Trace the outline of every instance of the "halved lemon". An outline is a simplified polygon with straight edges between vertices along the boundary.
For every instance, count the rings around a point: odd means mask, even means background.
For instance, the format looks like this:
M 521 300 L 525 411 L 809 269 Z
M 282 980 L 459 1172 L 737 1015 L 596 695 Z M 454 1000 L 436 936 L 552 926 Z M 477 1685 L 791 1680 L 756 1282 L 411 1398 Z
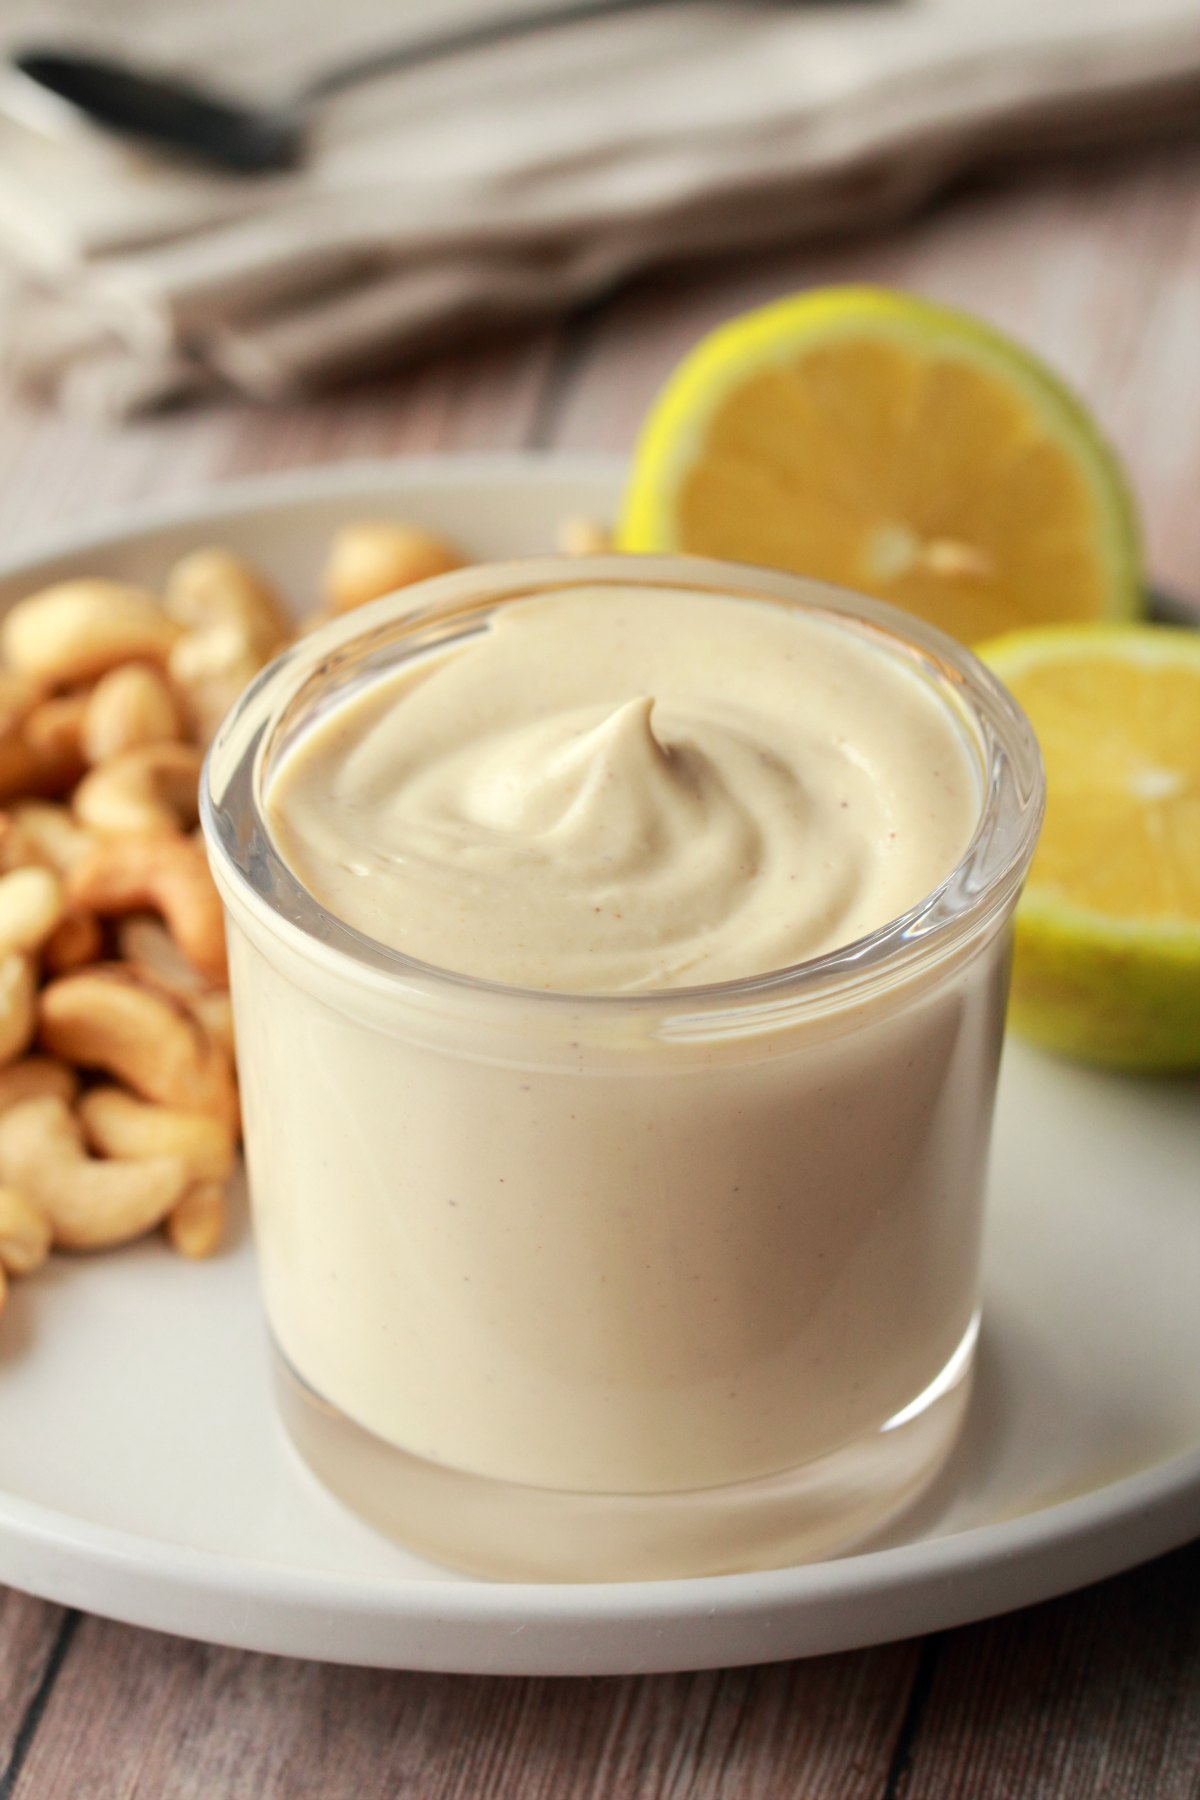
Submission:
M 982 646 L 980 654 L 1025 708 L 1037 734 L 1046 766 L 1047 807 L 1043 832 L 1017 916 L 1012 1015 L 1014 1025 L 1047 1047 L 1109 1066 L 1150 1071 L 1200 1067 L 1200 633 L 1163 626 L 1049 628 L 1005 636 Z
M 1140 611 L 1140 561 L 1134 509 L 1116 461 L 1086 410 L 1052 373 L 1021 347 L 968 316 L 901 293 L 857 287 L 813 291 L 738 318 L 705 338 L 672 375 L 649 414 L 638 444 L 617 540 L 629 551 L 700 553 L 806 573 L 894 602 L 967 642 L 1020 626 L 1057 621 L 1131 618 Z

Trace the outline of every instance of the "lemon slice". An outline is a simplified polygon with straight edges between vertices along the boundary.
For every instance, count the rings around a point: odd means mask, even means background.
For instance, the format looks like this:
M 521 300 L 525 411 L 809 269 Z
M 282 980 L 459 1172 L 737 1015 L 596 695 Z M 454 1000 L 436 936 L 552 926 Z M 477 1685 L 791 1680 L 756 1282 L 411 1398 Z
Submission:
M 1168 1070 L 1200 1066 L 1200 633 L 1166 627 L 1054 627 L 1008 635 L 983 646 L 980 653 L 1024 707 L 1039 738 L 1046 767 L 1047 808 L 1043 832 L 1017 916 L 1012 1019 L 1017 1028 L 1051 1048 L 1114 1067 Z
M 1131 618 L 1140 611 L 1139 549 L 1133 508 L 1116 462 L 1086 411 L 1057 378 L 1024 350 L 974 319 L 903 294 L 865 288 L 817 290 L 743 316 L 713 332 L 681 363 L 654 405 L 639 440 L 619 533 L 619 547 L 630 551 L 700 553 L 807 573 L 891 601 L 970 643 L 1003 630 L 1056 621 Z

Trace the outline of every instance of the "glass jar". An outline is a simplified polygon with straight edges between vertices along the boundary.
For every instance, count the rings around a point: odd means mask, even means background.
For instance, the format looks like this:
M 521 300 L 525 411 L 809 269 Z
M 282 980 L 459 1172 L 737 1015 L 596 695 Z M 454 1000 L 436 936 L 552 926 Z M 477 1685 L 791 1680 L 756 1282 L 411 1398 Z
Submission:
M 247 1158 L 262 1284 L 283 1415 L 298 1450 L 329 1487 L 370 1520 L 436 1559 L 480 1573 L 527 1580 L 659 1577 L 775 1565 L 845 1549 L 910 1501 L 943 1462 L 965 1411 L 977 1325 L 983 1188 L 1007 987 L 1011 914 L 1036 841 L 1044 797 L 1040 761 L 1028 721 L 971 654 L 922 623 L 866 599 L 795 577 L 694 559 L 610 558 L 479 566 L 378 601 L 301 639 L 260 676 L 227 719 L 208 758 L 202 820 L 227 915 Z M 962 861 L 928 898 L 868 937 L 785 970 L 717 985 L 652 993 L 572 995 L 518 990 L 430 966 L 373 941 L 328 913 L 282 861 L 265 823 L 264 796 L 283 755 L 317 720 L 405 662 L 467 642 L 498 609 L 535 592 L 631 583 L 707 591 L 816 612 L 901 659 L 942 698 L 979 772 L 979 824 Z

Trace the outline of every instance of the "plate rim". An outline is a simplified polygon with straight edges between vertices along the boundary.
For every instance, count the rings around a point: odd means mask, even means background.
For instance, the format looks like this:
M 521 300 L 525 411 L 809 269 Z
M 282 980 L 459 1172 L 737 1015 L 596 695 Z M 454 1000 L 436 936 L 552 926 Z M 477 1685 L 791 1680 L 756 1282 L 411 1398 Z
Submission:
M 466 486 L 488 477 L 524 480 L 534 475 L 567 481 L 596 481 L 617 488 L 627 467 L 627 458 L 613 452 L 591 451 L 556 452 L 532 449 L 491 452 L 431 452 L 391 459 L 376 457 L 216 480 L 187 487 L 177 495 L 123 506 L 104 506 L 68 526 L 48 527 L 16 541 L 16 554 L 7 548 L 0 555 L 0 580 L 8 581 L 25 569 L 131 538 L 228 515 L 243 516 L 262 507 L 298 503 L 309 497 L 333 499 L 375 486 Z
M 561 1616 L 585 1594 L 629 1613 L 661 1614 L 653 1599 L 669 1592 L 680 1615 L 709 1614 L 714 1598 L 751 1603 L 767 1585 L 776 1601 L 901 1590 L 932 1575 L 956 1577 L 990 1566 L 1002 1538 L 1010 1575 L 1014 1555 L 1048 1552 L 1073 1539 L 1103 1535 L 1134 1516 L 1159 1549 L 1137 1549 L 1126 1564 L 1113 1566 L 1112 1573 L 1182 1544 L 1200 1527 L 1200 1451 L 1200 1446 L 1077 1496 L 1003 1520 L 937 1537 L 779 1569 L 661 1581 L 578 1583 L 527 1583 L 403 1576 L 372 1577 L 298 1570 L 257 1557 L 242 1557 L 130 1533 L 0 1491 L 0 1546 L 9 1532 L 23 1532 L 29 1540 L 51 1538 L 80 1554 L 90 1551 L 114 1565 L 129 1561 L 151 1564 L 160 1577 L 183 1565 L 275 1573 L 296 1602 L 326 1600 L 329 1587 L 351 1593 L 363 1614 L 387 1612 L 387 1595 L 437 1597 L 427 1611 L 432 1618 L 456 1614 L 460 1622 L 499 1622 L 498 1596 L 517 1602 L 510 1624 L 528 1618 L 530 1600 L 544 1603 L 547 1614 Z M 240 1600 L 255 1596 L 254 1580 L 227 1580 L 206 1584 Z M 1196 1506 L 1196 1517 L 1177 1539 L 1171 1536 L 1188 1500 Z M 481 1595 L 494 1602 L 477 1615 Z M 783 1589 L 812 1589 L 784 1595 Z
M 1199 1446 L 1047 1507 L 939 1537 L 782 1569 L 657 1582 L 535 1584 L 318 1571 L 142 1536 L 0 1490 L 0 1578 L 31 1594 L 139 1625 L 248 1649 L 356 1663 L 479 1672 L 596 1673 L 705 1667 L 854 1648 L 964 1623 L 1060 1594 L 1175 1548 L 1200 1532 L 1200 1450 Z M 37 533 L 0 557 L 0 579 L 6 581 L 51 562 L 178 527 L 383 489 L 455 488 L 487 480 L 593 483 L 614 493 L 627 464 L 614 453 L 520 451 L 374 458 L 215 481 L 164 500 L 101 510 L 77 523 Z M 293 1635 L 316 1608 L 391 1631 L 392 1641 L 431 1632 L 428 1643 L 402 1641 L 403 1664 L 378 1636 L 373 1651 L 306 1649 Z M 618 1656 L 569 1645 L 566 1635 L 600 1625 L 657 1625 L 669 1625 L 665 1643 Z M 456 1645 L 456 1634 L 470 1629 L 530 1633 L 523 1647 L 498 1658 Z M 756 1638 L 740 1656 L 704 1648 L 732 1618 L 771 1628 L 772 1642 Z M 870 1601 L 893 1609 L 885 1631 L 852 1615 L 838 1629 L 836 1611 Z M 196 1602 L 198 1593 L 216 1607 L 211 1618 L 181 1627 L 170 1620 L 176 1601 Z M 124 1578 L 122 1597 L 96 1597 L 95 1577 Z M 698 1634 L 683 1655 L 677 1647 L 680 1627 Z

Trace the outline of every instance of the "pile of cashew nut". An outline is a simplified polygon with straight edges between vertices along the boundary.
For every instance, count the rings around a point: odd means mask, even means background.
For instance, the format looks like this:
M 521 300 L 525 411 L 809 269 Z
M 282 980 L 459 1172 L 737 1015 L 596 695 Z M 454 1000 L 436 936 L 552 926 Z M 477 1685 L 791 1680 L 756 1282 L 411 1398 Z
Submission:
M 199 776 L 205 746 L 232 702 L 296 629 L 279 594 L 261 573 L 227 548 L 196 549 L 168 570 L 161 592 L 105 578 L 70 579 L 23 598 L 0 621 L 0 1310 L 11 1278 L 32 1275 L 54 1250 L 97 1251 L 161 1230 L 185 1257 L 206 1258 L 221 1246 L 239 1137 L 239 1111 L 222 912 L 197 829 Z M 409 524 L 367 520 L 343 528 L 332 541 L 318 621 L 468 561 L 452 544 Z M 608 548 L 602 526 L 568 519 L 558 537 L 564 554 L 591 554 Z

